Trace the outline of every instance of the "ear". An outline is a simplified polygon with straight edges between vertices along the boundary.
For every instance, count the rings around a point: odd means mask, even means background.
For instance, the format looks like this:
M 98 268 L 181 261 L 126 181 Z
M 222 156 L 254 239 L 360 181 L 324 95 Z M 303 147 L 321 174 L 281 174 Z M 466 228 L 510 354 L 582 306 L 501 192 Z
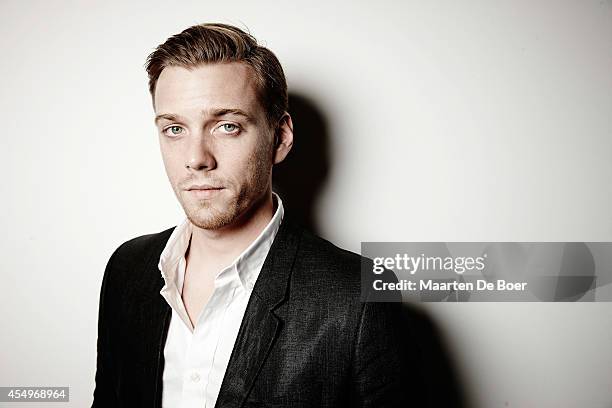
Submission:
M 286 111 L 281 118 L 277 127 L 275 136 L 274 157 L 274 164 L 277 164 L 283 161 L 291 149 L 293 144 L 293 125 L 291 117 Z

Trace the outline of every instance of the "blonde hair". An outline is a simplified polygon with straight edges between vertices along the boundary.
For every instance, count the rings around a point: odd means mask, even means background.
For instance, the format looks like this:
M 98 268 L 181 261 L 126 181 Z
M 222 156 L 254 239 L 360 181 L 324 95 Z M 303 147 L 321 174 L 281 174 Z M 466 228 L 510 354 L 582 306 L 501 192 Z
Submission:
M 274 54 L 268 49 L 259 45 L 253 36 L 234 26 L 218 23 L 207 23 L 193 26 L 169 38 L 155 49 L 148 57 L 145 66 L 149 80 L 149 90 L 153 99 L 157 81 L 163 69 L 168 66 L 194 67 L 206 63 L 243 62 L 250 66 L 254 72 L 258 89 L 258 95 L 263 106 L 269 123 L 272 127 L 276 126 L 288 107 L 287 84 L 280 62 Z

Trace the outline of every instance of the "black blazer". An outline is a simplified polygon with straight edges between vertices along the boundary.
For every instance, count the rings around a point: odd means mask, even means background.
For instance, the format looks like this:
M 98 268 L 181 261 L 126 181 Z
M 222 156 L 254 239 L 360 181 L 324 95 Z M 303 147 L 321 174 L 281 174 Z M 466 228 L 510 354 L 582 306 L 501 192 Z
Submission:
M 388 407 L 423 406 L 418 400 L 421 389 L 418 355 L 402 322 L 399 303 L 360 302 L 360 256 L 337 247 L 297 226 L 284 218 L 257 280 L 246 309 L 215 407 Z M 172 310 L 159 293 L 164 283 L 157 265 L 162 251 L 172 232 L 172 228 L 163 232 L 139 237 L 122 244 L 112 255 L 105 269 L 100 298 L 97 347 L 97 363 L 93 407 L 161 407 L 163 363 L 163 351 Z

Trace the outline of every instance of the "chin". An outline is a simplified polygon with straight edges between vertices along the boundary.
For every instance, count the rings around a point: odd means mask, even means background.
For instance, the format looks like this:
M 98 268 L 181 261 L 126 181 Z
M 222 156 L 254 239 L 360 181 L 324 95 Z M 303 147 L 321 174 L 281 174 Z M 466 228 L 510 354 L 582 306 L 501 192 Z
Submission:
M 191 221 L 191 223 L 200 228 L 210 230 L 217 230 L 232 224 L 236 219 L 235 215 L 227 211 L 223 212 L 218 211 L 210 207 L 204 208 L 201 207 L 191 211 L 186 211 L 187 218 Z

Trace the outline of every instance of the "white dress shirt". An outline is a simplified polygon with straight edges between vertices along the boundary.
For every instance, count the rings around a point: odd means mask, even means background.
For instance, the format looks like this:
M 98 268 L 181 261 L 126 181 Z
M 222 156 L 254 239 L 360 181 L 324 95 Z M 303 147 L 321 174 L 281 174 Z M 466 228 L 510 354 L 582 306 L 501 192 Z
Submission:
M 173 310 L 164 351 L 165 364 L 163 374 L 162 407 L 167 408 L 213 408 L 216 402 L 230 357 L 253 287 L 281 223 L 284 213 L 282 202 L 278 196 L 274 194 L 277 208 L 273 217 L 261 233 L 232 263 L 217 274 L 214 281 L 214 290 L 208 302 L 202 310 L 193 328 L 182 299 L 182 291 L 186 265 L 185 254 L 190 241 L 193 226 L 187 218 L 173 231 L 160 257 L 158 266 L 166 285 L 159 291 Z

